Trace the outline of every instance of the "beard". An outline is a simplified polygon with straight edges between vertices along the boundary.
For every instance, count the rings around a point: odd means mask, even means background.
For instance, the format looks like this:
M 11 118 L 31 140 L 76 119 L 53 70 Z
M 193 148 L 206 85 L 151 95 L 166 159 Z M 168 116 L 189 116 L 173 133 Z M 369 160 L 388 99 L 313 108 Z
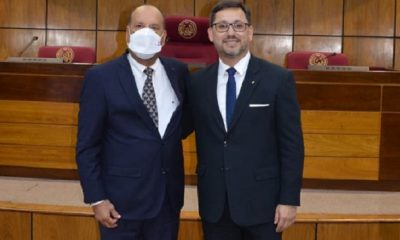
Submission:
M 235 37 L 229 37 L 223 40 L 223 44 L 221 45 L 219 53 L 223 55 L 228 58 L 233 58 L 243 54 L 243 53 L 247 52 L 248 46 L 248 44 L 243 44 L 243 42 L 239 39 Z M 223 45 L 228 44 L 230 44 L 227 42 L 231 40 L 236 40 L 236 41 L 239 45 L 239 47 L 234 49 L 232 49 L 226 46 Z

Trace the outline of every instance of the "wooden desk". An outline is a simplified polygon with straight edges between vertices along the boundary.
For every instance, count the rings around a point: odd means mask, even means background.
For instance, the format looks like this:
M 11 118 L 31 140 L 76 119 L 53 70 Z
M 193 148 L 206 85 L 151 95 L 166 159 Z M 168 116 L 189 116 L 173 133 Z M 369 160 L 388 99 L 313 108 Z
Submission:
M 302 110 L 302 121 L 306 150 L 306 156 L 304 174 L 304 186 L 316 188 L 370 189 L 381 190 L 400 190 L 400 102 L 400 72 L 326 72 L 294 71 L 297 83 L 298 95 Z M 0 63 L 0 175 L 73 179 L 77 179 L 75 160 L 76 129 L 79 95 L 85 71 L 92 65 Z M 195 184 L 196 149 L 193 135 L 184 141 L 185 168 L 186 183 Z

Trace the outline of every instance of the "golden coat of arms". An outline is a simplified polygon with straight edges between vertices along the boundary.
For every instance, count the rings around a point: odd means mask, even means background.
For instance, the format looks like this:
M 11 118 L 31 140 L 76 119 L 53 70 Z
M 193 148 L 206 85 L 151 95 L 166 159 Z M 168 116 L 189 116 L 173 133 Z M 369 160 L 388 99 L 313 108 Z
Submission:
M 309 65 L 318 65 L 327 66 L 328 64 L 328 57 L 321 53 L 313 53 L 309 58 Z
M 56 58 L 62 58 L 64 63 L 72 63 L 72 62 L 74 58 L 74 52 L 72 48 L 66 47 L 61 47 L 56 53 Z
M 186 39 L 190 39 L 194 37 L 197 33 L 197 26 L 195 22 L 191 20 L 187 19 L 185 19 L 181 21 L 178 26 L 178 32 L 180 36 Z

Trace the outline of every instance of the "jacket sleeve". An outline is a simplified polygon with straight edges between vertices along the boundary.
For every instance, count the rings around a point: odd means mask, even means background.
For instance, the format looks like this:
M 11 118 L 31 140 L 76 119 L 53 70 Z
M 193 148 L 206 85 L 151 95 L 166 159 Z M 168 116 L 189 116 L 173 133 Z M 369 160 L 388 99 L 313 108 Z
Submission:
M 295 84 L 292 73 L 287 71 L 287 75 L 284 80 L 280 85 L 278 89 L 277 104 L 276 108 L 277 114 L 277 133 L 278 141 L 281 172 L 280 204 L 291 205 L 296 206 L 300 205 L 300 194 L 302 179 L 304 156 L 304 148 L 303 137 L 301 127 L 300 108 L 297 99 Z
M 91 203 L 101 200 L 106 199 L 105 193 L 103 187 L 101 175 L 101 161 L 100 156 L 103 134 L 105 127 L 107 112 L 107 108 L 105 98 L 104 87 L 101 82 L 101 75 L 97 69 L 90 69 L 86 75 L 84 81 L 80 99 L 80 108 L 78 118 L 78 131 L 76 151 L 76 158 L 80 180 L 84 195 L 84 202 Z

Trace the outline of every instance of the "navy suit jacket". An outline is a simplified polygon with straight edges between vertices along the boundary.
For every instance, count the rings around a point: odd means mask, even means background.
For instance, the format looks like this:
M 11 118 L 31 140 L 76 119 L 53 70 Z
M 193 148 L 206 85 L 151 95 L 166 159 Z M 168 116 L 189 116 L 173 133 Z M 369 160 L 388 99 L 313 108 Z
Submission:
M 77 149 L 77 164 L 85 202 L 90 203 L 105 199 L 109 199 L 124 219 L 142 219 L 154 217 L 158 213 L 165 198 L 168 194 L 170 204 L 174 210 L 179 211 L 183 204 L 184 178 L 183 158 L 181 142 L 182 131 L 181 127 L 182 107 L 185 101 L 184 97 L 185 87 L 189 75 L 187 65 L 171 59 L 160 58 L 173 88 L 180 103 L 173 115 L 163 137 L 161 137 L 139 95 L 127 56 L 124 55 L 114 60 L 91 68 L 86 74 L 81 95 L 79 118 Z
M 217 100 L 217 83 L 218 63 L 193 74 L 189 92 L 189 101 L 191 105 L 196 137 L 198 161 L 197 169 L 198 179 L 199 208 L 202 219 L 212 223 L 218 221 L 223 212 L 226 196 L 228 200 L 232 219 L 239 225 L 254 225 L 273 221 L 277 204 L 299 205 L 304 153 L 303 148 L 303 141 L 300 120 L 300 110 L 296 97 L 295 84 L 291 72 L 253 56 L 252 55 L 240 93 L 237 99 L 231 126 L 226 132 L 224 126 Z

